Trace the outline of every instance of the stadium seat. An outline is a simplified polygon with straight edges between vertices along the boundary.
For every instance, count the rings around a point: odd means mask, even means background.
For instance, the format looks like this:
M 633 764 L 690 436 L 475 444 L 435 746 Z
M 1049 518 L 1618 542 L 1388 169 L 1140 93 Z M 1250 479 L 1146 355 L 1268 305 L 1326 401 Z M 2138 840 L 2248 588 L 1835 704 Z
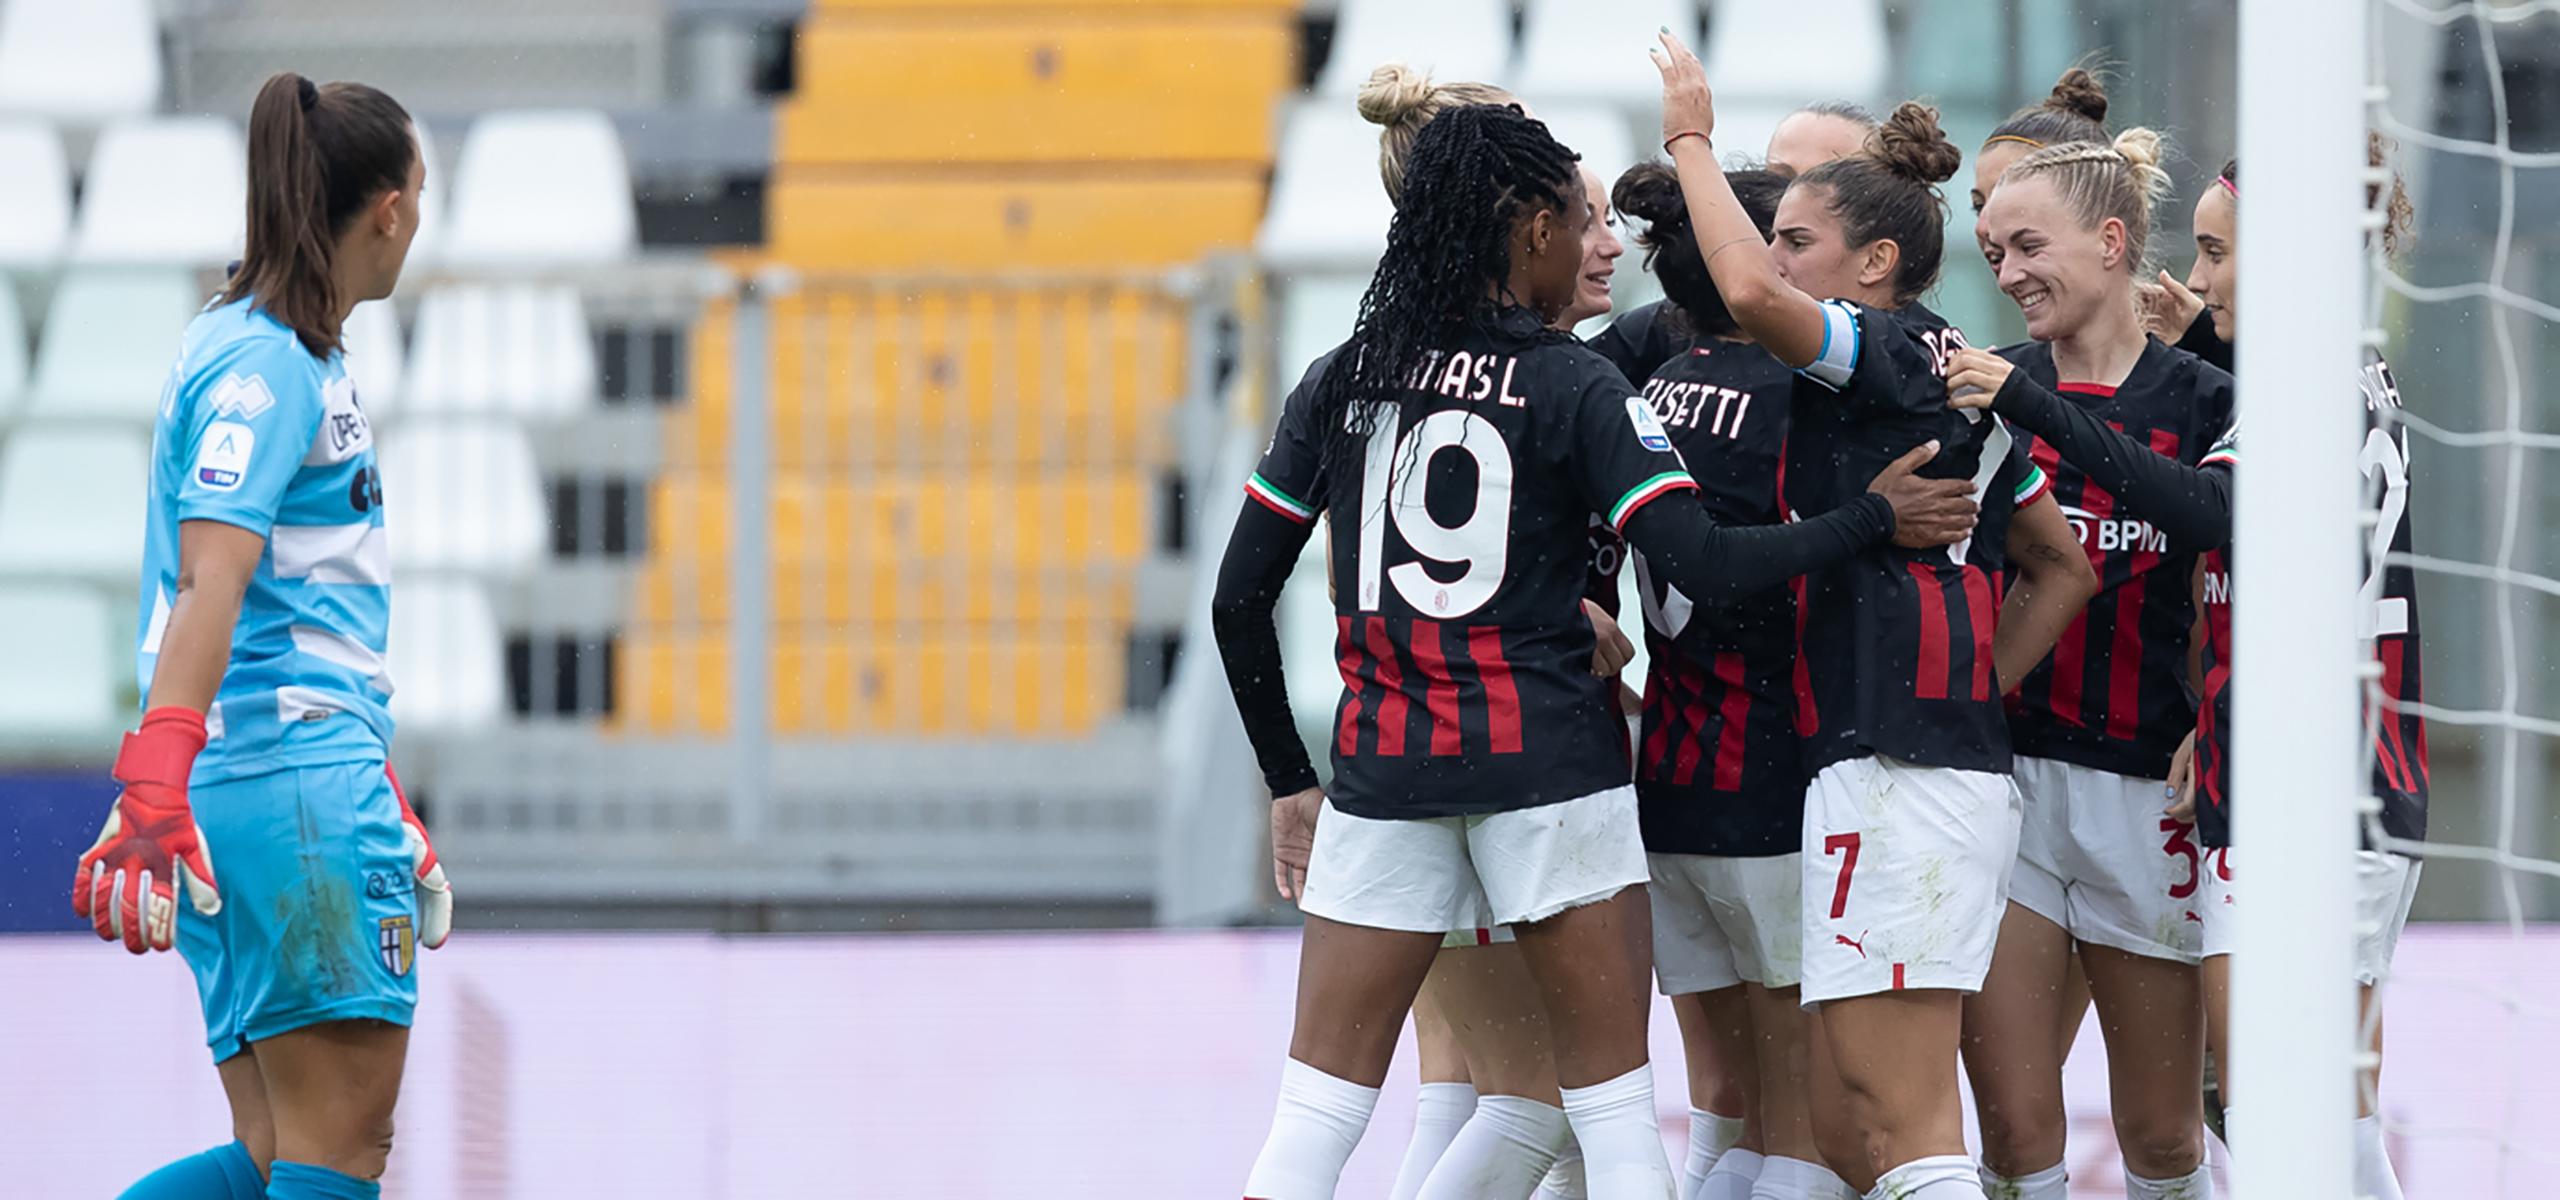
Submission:
M 152 0 L 11 0 L 0 4 L 0 113 L 26 114 L 82 124 L 147 113 L 160 101 L 161 53 Z
M 100 428 L 21 428 L 0 445 L 0 575 L 82 576 L 130 587 L 141 566 L 149 473 L 147 440 L 135 431 Z
M 29 367 L 28 344 L 28 327 L 19 304 L 15 289 L 4 275 L 0 275 L 0 420 L 11 415 L 25 387 Z
M 522 429 L 508 422 L 406 420 L 380 439 L 380 465 L 395 568 L 507 574 L 528 570 L 538 562 L 549 542 L 548 515 L 531 444 Z
M 404 351 L 397 313 L 388 299 L 358 303 L 352 310 L 340 333 L 346 371 L 356 386 L 360 403 L 370 418 L 379 420 L 397 409 L 403 373 Z
M 777 629 L 771 655 L 774 732 L 798 735 L 870 734 L 1065 736 L 1086 735 L 1120 707 L 1125 688 L 1125 647 L 1116 632 L 1009 630 L 968 636 L 907 637 L 885 630 L 857 627 L 847 630 Z M 729 725 L 730 646 L 724 638 L 698 633 L 637 631 L 624 639 L 618 678 L 617 716 L 642 733 L 725 732 Z
M 1766 140 L 1750 143 L 1725 137 L 1722 107 L 1724 100 L 1781 102 L 1791 109 L 1799 104 L 1835 98 L 1866 102 L 1884 92 L 1890 54 L 1882 0 L 1716 0 L 1709 44 L 1701 57 L 1719 103 L 1718 138 L 1720 150 L 1760 152 Z M 1806 30 L 1821 30 L 1820 38 L 1805 37 Z
M 1658 30 L 1667 27 L 1694 44 L 1698 13 L 1694 0 L 1529 0 L 1520 41 L 1520 60 L 1512 87 L 1544 115 L 1547 100 L 1584 99 L 1602 100 L 1648 114 L 1659 114 L 1661 81 L 1646 55 Z
M 464 142 L 439 243 L 440 261 L 457 265 L 480 265 L 611 262 L 636 250 L 636 211 L 629 169 L 617 130 L 605 113 L 589 110 L 523 110 L 490 113 L 477 118 Z
M 1073 566 L 1024 568 L 981 560 L 854 561 L 840 554 L 811 558 L 804 552 L 775 560 L 770 589 L 775 619 L 784 623 L 865 624 L 909 629 L 1051 623 L 1125 625 L 1134 617 L 1134 571 L 1131 564 L 1107 562 Z M 680 626 L 729 621 L 730 565 L 727 559 L 669 556 L 653 559 L 638 571 L 634 619 L 642 625 Z
M 1367 273 L 1382 252 L 1394 209 L 1378 174 L 1378 127 L 1362 119 L 1349 103 L 1332 97 L 1304 101 L 1290 117 L 1282 139 L 1269 208 L 1255 243 L 1262 262 L 1279 271 L 1334 269 Z
M 772 482 L 772 544 L 777 561 L 807 555 L 877 570 L 926 560 L 953 560 L 1027 571 L 1101 563 L 1135 563 L 1147 550 L 1148 487 L 1139 471 L 1103 472 L 1060 471 L 1031 476 L 930 473 L 856 481 L 803 474 L 777 476 Z M 725 561 L 732 521 L 730 483 L 720 477 L 668 474 L 656 480 L 650 504 L 651 554 L 659 560 Z
M 1281 396 L 1298 386 L 1312 362 L 1348 339 L 1357 319 L 1359 304 L 1371 280 L 1368 274 L 1335 273 L 1294 275 L 1287 279 L 1279 307 L 1276 363 Z M 1272 407 L 1276 417 L 1277 402 Z
M 453 179 L 444 160 L 439 158 L 433 138 L 425 124 L 412 124 L 426 168 L 426 184 L 420 196 L 418 228 L 405 261 L 404 270 L 413 272 L 440 260 Z
M 1604 186 L 1612 186 L 1620 175 L 1638 159 L 1630 132 L 1630 120 L 1622 108 L 1584 103 L 1540 103 L 1533 99 L 1532 104 L 1554 138 L 1581 155 L 1583 161 L 1598 171 Z M 1658 129 L 1658 120 L 1651 123 Z
M 401 404 L 408 414 L 505 413 L 524 419 L 550 419 L 569 416 L 592 403 L 598 383 L 595 349 L 577 290 L 567 285 L 515 284 L 444 286 L 428 293 L 420 303 Z
M 1501 84 L 1507 81 L 1512 55 L 1512 6 L 1509 0 L 1342 0 L 1329 58 L 1315 91 L 1322 97 L 1349 97 L 1384 62 L 1401 61 L 1443 80 L 1465 80 Z
M 0 117 L 0 267 L 37 268 L 52 266 L 61 256 L 68 239 L 72 215 L 71 179 L 61 140 L 52 126 L 36 118 Z
M 69 272 L 57 288 L 37 351 L 34 374 L 22 412 L 29 417 L 121 419 L 138 423 L 151 421 L 180 347 L 180 334 L 204 301 L 189 272 L 131 268 L 89 268 Z
M 799 27 L 797 90 L 777 112 L 777 161 L 789 164 L 1091 163 L 1095 160 L 1188 161 L 1268 161 L 1270 103 L 1295 87 L 1290 66 L 1297 31 L 1287 5 L 1265 3 L 1182 13 L 1141 5 L 1110 6 L 1118 11 L 1005 15 L 961 5 L 887 20 L 851 14 L 819 13 Z
M 1251 162 L 1215 167 L 1118 163 L 1103 173 L 921 176 L 793 167 L 776 168 L 768 195 L 768 233 L 773 254 L 784 261 L 811 267 L 932 270 L 1189 263 L 1214 252 L 1246 248 L 1265 203 L 1265 170 Z
M 98 590 L 61 584 L 13 583 L 0 586 L 0 735 L 91 734 L 111 727 L 117 719 L 118 652 L 130 649 L 117 638 L 118 615 Z
M 238 257 L 244 240 L 246 183 L 245 145 L 237 128 L 220 116 L 132 118 L 111 124 L 101 133 L 86 171 L 71 255 L 74 262 L 218 265 Z
M 388 659 L 395 690 L 389 705 L 402 730 L 450 732 L 491 724 L 500 718 L 505 703 L 504 647 L 492 604 L 483 586 L 464 580 L 403 575 L 395 578 Z

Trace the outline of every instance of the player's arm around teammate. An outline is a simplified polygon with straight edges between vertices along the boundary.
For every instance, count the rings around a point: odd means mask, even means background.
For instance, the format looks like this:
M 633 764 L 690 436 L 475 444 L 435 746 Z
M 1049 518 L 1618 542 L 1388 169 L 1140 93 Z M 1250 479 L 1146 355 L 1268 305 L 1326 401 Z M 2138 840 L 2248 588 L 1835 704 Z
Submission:
M 441 943 L 451 915 L 441 869 L 387 769 L 387 561 L 369 427 L 338 353 L 341 324 L 356 302 L 390 295 L 416 227 L 423 168 L 408 115 L 385 94 L 354 83 L 318 87 L 288 72 L 268 80 L 251 111 L 247 253 L 222 297 L 189 325 L 156 428 L 140 640 L 147 713 L 118 758 L 115 777 L 126 786 L 96 846 L 82 856 L 74 905 L 134 951 L 178 945 L 197 978 L 211 1046 L 233 1117 L 234 1143 L 164 1167 L 125 1193 L 130 1200 L 373 1197 L 387 1158 L 415 991 L 414 952 Z M 175 861 L 196 903 L 180 911 L 167 885 Z

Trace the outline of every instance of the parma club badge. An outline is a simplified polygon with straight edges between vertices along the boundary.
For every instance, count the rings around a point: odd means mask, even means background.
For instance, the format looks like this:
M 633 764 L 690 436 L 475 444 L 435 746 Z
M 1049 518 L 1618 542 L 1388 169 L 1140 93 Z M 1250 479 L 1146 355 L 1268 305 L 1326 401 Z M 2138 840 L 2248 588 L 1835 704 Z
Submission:
M 379 953 L 382 964 L 394 977 L 405 977 L 411 969 L 415 959 L 416 941 L 412 916 L 401 915 L 379 919 Z

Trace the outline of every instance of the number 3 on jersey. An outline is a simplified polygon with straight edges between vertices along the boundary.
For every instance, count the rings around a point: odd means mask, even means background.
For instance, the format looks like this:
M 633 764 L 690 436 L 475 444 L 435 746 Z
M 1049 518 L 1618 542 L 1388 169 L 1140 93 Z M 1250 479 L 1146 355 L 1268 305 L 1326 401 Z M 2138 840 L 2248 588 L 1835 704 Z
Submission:
M 1359 609 L 1374 612 L 1381 607 L 1381 575 L 1414 610 L 1433 619 L 1457 618 L 1476 611 L 1493 598 L 1506 576 L 1514 463 L 1500 431 L 1488 421 L 1467 411 L 1434 411 L 1400 438 L 1400 411 L 1383 405 L 1367 445 L 1360 496 L 1361 521 L 1356 579 Z M 1476 491 L 1468 517 L 1455 526 L 1442 525 L 1426 504 L 1432 459 L 1443 451 L 1465 453 L 1475 461 Z M 1386 528 L 1391 522 L 1402 542 L 1420 559 L 1385 567 Z M 1455 579 L 1440 579 L 1451 568 L 1463 568 Z

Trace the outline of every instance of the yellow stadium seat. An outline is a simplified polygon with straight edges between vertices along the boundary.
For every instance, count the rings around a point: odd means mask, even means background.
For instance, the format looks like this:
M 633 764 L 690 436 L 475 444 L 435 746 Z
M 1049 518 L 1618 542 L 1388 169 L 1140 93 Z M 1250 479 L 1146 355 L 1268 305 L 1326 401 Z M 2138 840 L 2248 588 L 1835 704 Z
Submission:
M 1147 483 L 1134 470 L 1094 474 L 1062 473 L 1020 478 L 979 475 L 884 476 L 863 482 L 784 474 L 772 480 L 772 551 L 777 561 L 801 558 L 881 563 L 950 558 L 1011 564 L 1021 569 L 1135 562 L 1146 550 Z M 723 559 L 728 554 L 731 493 L 726 479 L 709 475 L 667 473 L 652 487 L 651 554 L 659 558 Z
M 1120 707 L 1125 684 L 1125 644 L 1116 633 L 1003 630 L 975 636 L 903 638 L 872 629 L 850 632 L 781 629 L 772 648 L 773 731 L 784 736 L 911 734 L 933 736 L 1076 736 L 1089 732 Z M 725 735 L 732 722 L 727 684 L 731 648 L 725 639 L 709 635 L 642 632 L 625 637 L 616 728 L 646 735 Z
M 1134 614 L 1134 571 L 1124 563 L 1024 570 L 982 561 L 858 563 L 842 557 L 827 559 L 797 557 L 775 563 L 768 583 L 776 622 L 932 628 L 1014 624 L 1127 624 Z M 724 559 L 660 558 L 648 562 L 636 572 L 633 618 L 638 625 L 684 628 L 730 621 L 730 564 Z
M 1267 173 L 1258 167 L 1169 168 L 1115 165 L 993 177 L 932 171 L 903 174 L 843 168 L 777 167 L 769 186 L 767 232 L 776 258 L 809 268 L 942 269 L 1014 269 L 1113 263 L 1158 265 L 1192 261 L 1214 253 L 1249 249 L 1262 215 Z
M 1285 11 L 1232 9 L 1191 12 L 1132 9 L 1029 16 L 957 9 L 928 14 L 828 16 L 804 24 L 798 38 L 797 93 L 778 117 L 777 160 L 784 164 L 1019 163 L 1119 160 L 1269 162 L 1272 101 L 1290 88 L 1295 31 Z

